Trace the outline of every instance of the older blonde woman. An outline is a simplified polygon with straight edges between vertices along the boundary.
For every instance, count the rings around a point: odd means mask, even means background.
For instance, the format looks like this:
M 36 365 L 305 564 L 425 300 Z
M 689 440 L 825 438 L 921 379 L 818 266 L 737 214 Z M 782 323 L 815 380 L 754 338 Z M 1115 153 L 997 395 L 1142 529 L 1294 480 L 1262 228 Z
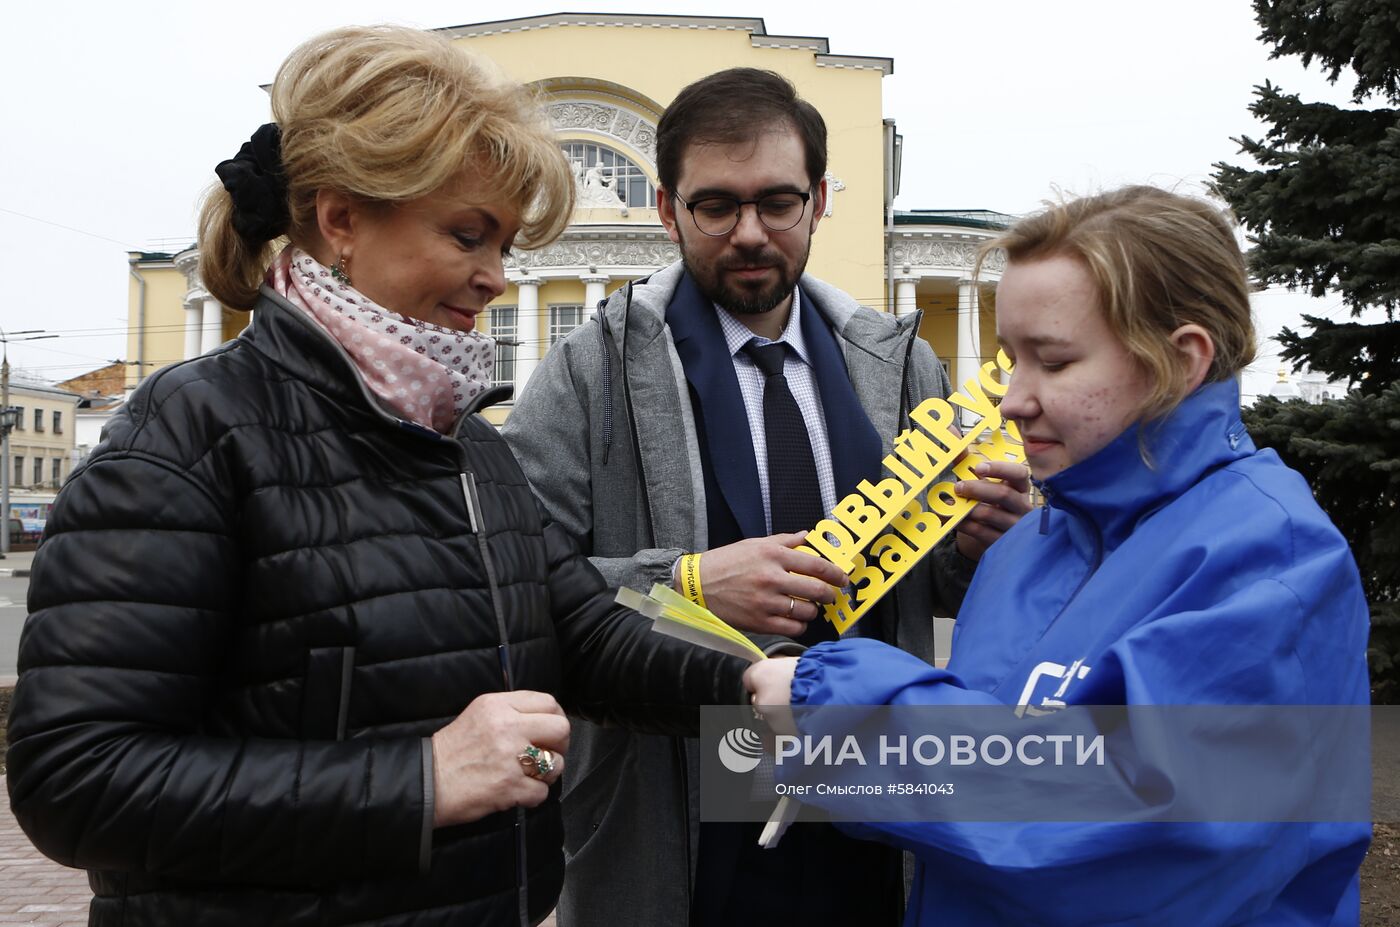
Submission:
M 305 43 L 282 65 L 272 89 L 273 118 L 219 172 L 201 217 L 201 278 L 224 305 L 254 311 L 252 325 L 231 344 L 151 377 L 110 425 L 105 441 L 60 493 L 35 570 L 11 730 L 9 787 L 16 815 L 38 847 L 58 861 L 92 871 L 92 924 L 531 924 L 549 912 L 563 879 L 555 782 L 566 759 L 570 726 L 563 711 L 670 732 L 694 731 L 697 704 L 740 698 L 740 661 L 690 650 L 613 605 L 600 577 L 541 512 L 509 450 L 477 412 L 492 401 L 493 343 L 475 330 L 476 316 L 504 289 L 503 257 L 514 244 L 540 245 L 560 233 L 572 208 L 573 180 L 547 123 L 526 94 L 438 36 L 391 27 L 336 30 Z

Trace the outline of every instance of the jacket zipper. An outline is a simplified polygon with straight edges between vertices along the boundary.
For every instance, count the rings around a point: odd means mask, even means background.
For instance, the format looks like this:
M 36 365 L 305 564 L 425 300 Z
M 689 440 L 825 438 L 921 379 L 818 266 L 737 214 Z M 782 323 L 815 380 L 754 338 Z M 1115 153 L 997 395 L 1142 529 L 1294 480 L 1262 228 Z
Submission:
M 484 526 L 474 474 L 468 469 L 465 450 L 458 444 L 462 465 L 459 478 L 472 534 L 476 537 L 488 583 L 489 592 L 498 632 L 498 654 L 505 691 L 513 690 L 507 626 L 499 595 L 499 589 L 491 553 L 483 530 Z M 518 893 L 517 897 L 518 919 L 521 927 L 529 927 L 528 858 L 526 820 L 525 808 L 516 807 L 515 812 L 515 823 L 517 878 Z
M 914 398 L 909 381 L 909 372 L 911 365 L 912 356 L 923 314 L 923 310 L 916 310 L 908 330 L 910 335 L 905 347 L 903 367 L 901 373 L 901 414 L 897 422 L 902 424 L 914 407 Z
M 465 465 L 465 459 L 459 477 L 468 514 L 471 531 L 477 540 L 488 582 L 488 586 L 498 633 L 498 656 L 501 666 L 503 683 L 507 691 L 512 690 L 513 686 L 509 657 L 509 639 L 505 616 L 501 606 L 498 583 L 490 550 L 484 535 L 478 495 L 474 475 Z
M 1082 510 L 1058 496 L 1049 488 L 1041 484 L 1040 489 L 1046 500 L 1046 505 L 1042 515 L 1041 534 L 1048 533 L 1050 501 L 1054 498 L 1058 506 L 1068 514 L 1076 516 L 1090 527 L 1094 545 L 1093 556 L 1088 570 L 1075 589 L 1041 635 L 1042 638 L 1069 608 L 1082 590 L 1092 578 L 1101 564 L 1103 547 L 1102 534 L 1097 525 Z
M 471 415 L 481 410 L 486 404 L 485 400 L 501 393 L 501 388 L 488 388 L 458 416 L 448 437 L 415 423 L 392 415 L 382 408 L 359 374 L 355 363 L 343 346 L 331 335 L 279 295 L 261 294 L 273 302 L 283 302 L 293 318 L 305 323 L 308 329 L 326 340 L 341 357 L 364 398 L 371 414 L 419 437 L 440 442 L 451 439 L 455 445 L 461 462 L 459 476 L 471 531 L 476 537 L 482 557 L 498 631 L 498 654 L 505 691 L 513 690 L 509 654 L 509 639 L 492 558 L 482 530 L 483 526 L 474 475 L 469 468 L 466 451 L 459 439 L 461 427 Z M 515 818 L 519 920 L 521 927 L 530 927 L 528 908 L 528 879 L 525 810 L 517 807 Z

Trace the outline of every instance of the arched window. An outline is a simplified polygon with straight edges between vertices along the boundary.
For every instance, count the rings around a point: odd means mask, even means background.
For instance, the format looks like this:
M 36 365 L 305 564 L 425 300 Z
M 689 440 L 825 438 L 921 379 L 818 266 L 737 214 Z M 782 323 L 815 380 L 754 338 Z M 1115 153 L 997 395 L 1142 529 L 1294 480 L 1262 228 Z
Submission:
M 611 189 L 626 206 L 636 208 L 654 208 L 656 204 L 655 188 L 642 169 L 624 155 L 602 145 L 586 142 L 565 142 L 561 146 L 567 158 L 576 168 L 578 177 L 585 177 L 590 169 L 596 166 L 602 169 L 603 178 L 610 182 Z

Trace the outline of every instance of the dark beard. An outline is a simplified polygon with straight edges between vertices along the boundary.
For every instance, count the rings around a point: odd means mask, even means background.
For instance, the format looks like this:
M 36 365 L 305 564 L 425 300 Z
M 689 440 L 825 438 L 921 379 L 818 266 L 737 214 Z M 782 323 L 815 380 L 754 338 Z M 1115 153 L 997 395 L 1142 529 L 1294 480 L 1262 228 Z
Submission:
M 682 241 L 681 253 L 684 266 L 703 295 L 712 302 L 734 315 L 756 315 L 769 312 L 790 297 L 806 265 L 810 251 L 810 243 L 795 268 L 789 268 L 781 254 L 758 252 L 737 255 L 721 266 L 700 267 L 693 263 Z M 742 266 L 748 264 L 771 264 L 778 270 L 778 278 L 773 284 L 757 289 L 728 286 L 723 281 L 723 272 L 733 266 Z

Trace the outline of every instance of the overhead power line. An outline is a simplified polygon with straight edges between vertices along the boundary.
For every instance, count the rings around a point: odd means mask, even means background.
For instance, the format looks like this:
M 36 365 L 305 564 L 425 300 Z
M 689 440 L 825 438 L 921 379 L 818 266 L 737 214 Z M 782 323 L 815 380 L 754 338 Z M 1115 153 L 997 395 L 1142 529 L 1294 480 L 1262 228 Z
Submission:
M 30 215 L 6 208 L 0 206 L 0 212 L 74 233 L 101 240 L 122 246 L 125 251 L 140 251 L 144 249 L 110 237 L 43 218 Z

